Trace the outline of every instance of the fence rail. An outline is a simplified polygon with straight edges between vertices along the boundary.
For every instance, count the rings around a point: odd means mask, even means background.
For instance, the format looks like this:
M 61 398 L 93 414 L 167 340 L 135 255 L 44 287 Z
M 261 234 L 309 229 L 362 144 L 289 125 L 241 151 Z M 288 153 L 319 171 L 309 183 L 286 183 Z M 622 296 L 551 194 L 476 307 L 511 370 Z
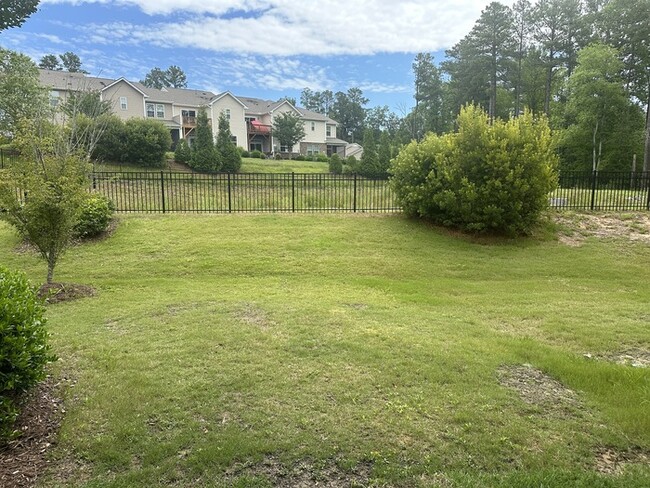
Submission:
M 566 171 L 560 173 L 558 189 L 550 197 L 549 202 L 552 207 L 565 209 L 588 210 L 604 210 L 627 211 L 650 210 L 650 172 L 574 172 Z
M 308 212 L 395 212 L 400 210 L 387 180 L 366 179 L 355 175 L 336 175 L 321 173 L 282 173 L 200 174 L 164 172 L 96 172 L 91 175 L 93 189 L 105 195 L 113 201 L 118 211 L 125 212 Z

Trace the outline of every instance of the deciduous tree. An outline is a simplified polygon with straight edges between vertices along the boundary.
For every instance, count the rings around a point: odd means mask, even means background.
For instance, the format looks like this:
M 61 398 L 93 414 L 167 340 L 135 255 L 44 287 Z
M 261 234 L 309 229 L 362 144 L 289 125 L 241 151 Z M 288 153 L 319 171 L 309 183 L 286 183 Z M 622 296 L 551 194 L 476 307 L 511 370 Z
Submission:
M 40 0 L 3 0 L 0 3 L 0 31 L 13 27 L 20 27 L 30 15 L 36 12 Z
M 302 119 L 298 116 L 289 112 L 284 112 L 274 117 L 272 127 L 273 133 L 273 137 L 279 142 L 281 146 L 285 146 L 289 148 L 289 157 L 291 160 L 293 146 L 303 139 L 305 136 L 305 131 Z

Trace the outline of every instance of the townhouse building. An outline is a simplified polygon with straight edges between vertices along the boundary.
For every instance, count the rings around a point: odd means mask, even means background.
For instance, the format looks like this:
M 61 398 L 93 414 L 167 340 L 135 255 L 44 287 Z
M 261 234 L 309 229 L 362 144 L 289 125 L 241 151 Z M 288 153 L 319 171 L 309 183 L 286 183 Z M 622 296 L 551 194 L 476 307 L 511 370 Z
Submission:
M 174 144 L 183 138 L 191 144 L 196 134 L 196 117 L 200 108 L 205 106 L 214 136 L 218 133 L 218 118 L 222 112 L 229 121 L 234 144 L 250 151 L 256 150 L 267 153 L 314 155 L 323 153 L 329 156 L 335 153 L 342 157 L 346 156 L 347 141 L 337 138 L 337 122 L 324 115 L 298 107 L 285 100 L 273 101 L 237 96 L 228 91 L 217 94 L 202 90 L 169 88 L 155 89 L 123 78 L 115 79 L 88 76 L 80 73 L 40 69 L 40 83 L 50 90 L 50 103 L 54 106 L 65 102 L 72 93 L 92 91 L 99 93 L 100 99 L 111 101 L 113 113 L 121 119 L 140 118 L 158 120 L 168 128 Z M 274 137 L 272 127 L 275 118 L 286 111 L 298 116 L 304 124 L 305 137 L 292 148 L 281 146 Z

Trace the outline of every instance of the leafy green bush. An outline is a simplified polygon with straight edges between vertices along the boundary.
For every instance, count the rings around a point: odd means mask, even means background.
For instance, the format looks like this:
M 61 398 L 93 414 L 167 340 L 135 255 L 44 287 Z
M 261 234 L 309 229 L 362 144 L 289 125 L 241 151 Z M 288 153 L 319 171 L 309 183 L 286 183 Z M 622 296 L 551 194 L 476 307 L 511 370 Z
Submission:
M 75 224 L 74 231 L 75 236 L 81 238 L 98 236 L 107 229 L 111 219 L 115 210 L 115 206 L 107 197 L 97 194 L 90 194 L 82 205 L 80 214 L 77 223 Z
M 45 365 L 56 359 L 50 352 L 50 347 L 47 343 L 48 337 L 45 327 L 44 308 L 35 291 L 22 273 L 11 272 L 0 265 L 0 440 L 5 440 L 11 437 L 13 424 L 18 414 L 18 395 L 45 378 Z
M 343 164 L 340 157 L 336 154 L 332 154 L 332 155 L 329 162 L 329 172 L 333 174 L 341 174 L 343 171 Z
M 161 122 L 152 120 L 140 119 L 130 119 L 125 123 L 126 137 L 126 142 L 122 161 L 146 167 L 154 167 L 161 168 L 165 166 L 166 160 L 165 161 L 166 153 L 171 147 L 171 137 L 169 131 Z
M 181 139 L 177 142 L 174 154 L 174 159 L 176 162 L 188 164 L 190 160 L 191 156 L 191 150 L 188 144 L 185 139 Z
M 261 159 L 263 154 L 262 152 L 257 150 L 254 150 L 250 152 L 250 157 L 253 158 Z
M 126 139 L 126 128 L 124 122 L 116 116 L 110 115 L 101 117 L 104 128 L 93 152 L 92 157 L 96 160 L 106 162 L 122 162 L 125 151 Z
M 556 187 L 558 159 L 553 150 L 550 130 L 546 119 L 535 119 L 530 112 L 508 122 L 496 121 L 491 125 L 485 112 L 474 106 L 466 106 L 457 118 L 458 132 L 439 136 L 431 133 L 420 143 L 412 142 L 402 150 L 392 165 L 392 182 L 398 201 L 407 214 L 428 218 L 439 224 L 460 228 L 467 231 L 502 233 L 513 235 L 529 233 L 538 221 L 542 211 L 548 206 L 548 194 Z
M 305 161 L 305 159 L 306 159 L 304 155 L 299 155 L 295 157 L 294 160 L 299 161 Z
M 260 159 L 267 159 L 267 158 L 266 154 L 262 153 L 260 155 Z
M 320 153 L 316 155 L 316 161 L 321 162 L 328 162 L 329 160 L 329 159 L 325 153 Z
M 238 148 L 242 151 L 240 151 L 242 157 L 247 158 L 251 157 L 249 151 L 242 149 L 244 148 Z
M 232 134 L 230 130 L 230 125 L 224 113 L 219 116 L 218 123 L 218 133 L 217 137 L 216 148 L 221 166 L 220 171 L 228 173 L 238 173 L 242 164 L 242 157 L 236 145 L 232 141 Z
M 276 153 L 275 155 L 275 159 L 277 160 L 281 160 L 283 159 L 281 154 L 280 153 Z

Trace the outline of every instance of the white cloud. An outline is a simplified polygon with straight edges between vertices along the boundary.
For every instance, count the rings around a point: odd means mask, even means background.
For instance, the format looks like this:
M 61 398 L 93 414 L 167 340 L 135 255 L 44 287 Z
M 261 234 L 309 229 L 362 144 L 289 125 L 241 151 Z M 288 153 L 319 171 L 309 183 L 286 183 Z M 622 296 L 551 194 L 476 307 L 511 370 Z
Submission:
M 138 24 L 122 23 L 89 25 L 84 28 L 94 41 L 108 44 L 123 43 L 145 43 L 165 47 L 193 47 L 218 52 L 277 56 L 362 54 L 367 55 L 378 53 L 435 51 L 450 47 L 468 32 L 484 7 L 488 4 L 489 0 L 405 0 L 398 2 L 391 0 L 246 0 L 112 0 L 111 5 L 136 6 L 147 14 L 185 14 L 182 20 L 157 22 L 144 28 Z M 66 3 L 76 5 L 84 3 L 109 3 L 109 0 L 44 0 L 44 3 Z
M 407 85 L 399 84 L 389 84 L 373 81 L 359 82 L 355 82 L 353 81 L 348 84 L 351 86 L 355 86 L 359 87 L 362 91 L 366 92 L 375 93 L 412 93 L 412 87 Z

